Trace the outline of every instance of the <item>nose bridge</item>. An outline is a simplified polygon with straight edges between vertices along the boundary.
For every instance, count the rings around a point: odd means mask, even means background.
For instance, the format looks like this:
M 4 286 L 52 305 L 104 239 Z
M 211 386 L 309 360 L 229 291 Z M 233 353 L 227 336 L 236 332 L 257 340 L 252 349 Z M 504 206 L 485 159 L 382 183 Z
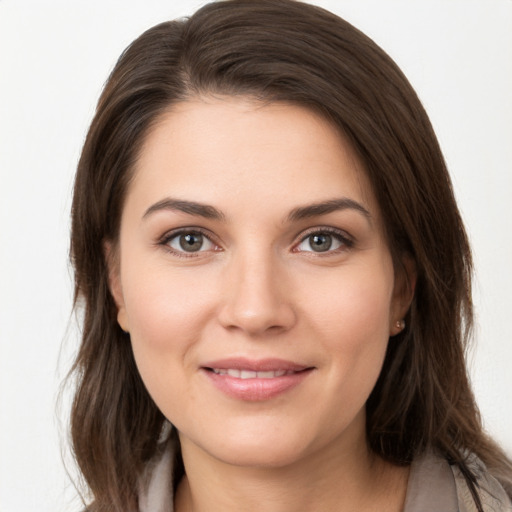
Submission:
M 271 249 L 256 248 L 249 246 L 244 249 L 241 248 L 234 253 L 229 267 L 228 287 L 224 304 L 220 315 L 221 323 L 228 328 L 234 328 L 242 330 L 249 334 L 254 335 L 269 331 L 286 330 L 293 325 L 295 318 L 292 301 L 286 285 L 283 264 Z

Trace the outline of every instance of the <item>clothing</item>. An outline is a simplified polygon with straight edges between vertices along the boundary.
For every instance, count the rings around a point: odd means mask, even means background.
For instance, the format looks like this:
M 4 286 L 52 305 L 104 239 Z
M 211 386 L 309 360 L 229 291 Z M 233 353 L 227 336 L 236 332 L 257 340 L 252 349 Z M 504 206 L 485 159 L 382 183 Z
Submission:
M 447 461 L 439 456 L 429 453 L 414 461 L 411 466 L 404 508 L 404 512 L 477 512 L 477 508 L 465 479 L 458 467 L 449 465 Z M 487 470 L 484 464 L 475 456 L 470 456 L 468 462 L 469 468 L 476 476 L 483 508 L 485 512 L 507 512 L 512 511 L 512 503 L 499 483 Z
M 457 467 L 449 465 L 447 461 L 439 456 L 429 453 L 412 462 L 403 512 L 478 512 L 463 475 Z M 173 512 L 173 494 L 172 483 L 174 456 L 174 449 L 168 447 L 150 463 L 144 479 L 140 483 L 139 502 L 140 512 Z M 512 512 L 512 503 L 497 480 L 489 474 L 484 465 L 477 457 L 473 456 L 469 458 L 469 466 L 476 476 L 480 491 L 483 508 L 485 512 Z

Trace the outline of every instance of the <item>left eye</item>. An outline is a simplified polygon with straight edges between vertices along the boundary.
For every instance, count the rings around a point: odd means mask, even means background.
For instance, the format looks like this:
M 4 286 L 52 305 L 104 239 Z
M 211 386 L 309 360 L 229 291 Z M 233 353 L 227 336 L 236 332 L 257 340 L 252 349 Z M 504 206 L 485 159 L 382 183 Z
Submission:
M 345 245 L 349 245 L 347 240 L 340 235 L 326 232 L 317 232 L 307 235 L 297 246 L 295 250 L 307 252 L 314 252 L 321 253 L 336 250 Z
M 206 251 L 214 249 L 215 246 L 211 240 L 201 233 L 196 231 L 191 231 L 187 232 L 181 232 L 169 238 L 166 243 L 170 248 L 177 252 L 183 252 L 192 253 Z

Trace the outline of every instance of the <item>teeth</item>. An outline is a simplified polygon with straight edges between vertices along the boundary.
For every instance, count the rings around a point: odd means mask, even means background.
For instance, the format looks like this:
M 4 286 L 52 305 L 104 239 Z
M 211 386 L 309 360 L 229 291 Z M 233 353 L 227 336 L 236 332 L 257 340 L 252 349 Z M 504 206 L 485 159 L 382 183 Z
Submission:
M 272 371 L 257 371 L 244 370 L 232 369 L 222 369 L 212 368 L 213 372 L 220 375 L 226 375 L 237 378 L 246 379 L 255 379 L 253 378 L 268 379 L 278 377 L 294 373 L 293 371 L 280 370 Z

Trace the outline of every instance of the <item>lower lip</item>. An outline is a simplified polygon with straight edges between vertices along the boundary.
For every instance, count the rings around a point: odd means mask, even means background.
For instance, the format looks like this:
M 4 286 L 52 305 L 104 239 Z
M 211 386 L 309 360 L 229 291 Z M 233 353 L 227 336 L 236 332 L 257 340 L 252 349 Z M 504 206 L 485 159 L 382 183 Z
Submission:
M 312 371 L 312 369 L 307 369 L 302 371 L 284 375 L 279 377 L 269 378 L 259 378 L 243 379 L 230 376 L 226 374 L 218 374 L 204 368 L 204 372 L 214 385 L 221 391 L 229 396 L 240 400 L 249 401 L 262 401 L 271 399 L 288 391 L 299 385 Z

